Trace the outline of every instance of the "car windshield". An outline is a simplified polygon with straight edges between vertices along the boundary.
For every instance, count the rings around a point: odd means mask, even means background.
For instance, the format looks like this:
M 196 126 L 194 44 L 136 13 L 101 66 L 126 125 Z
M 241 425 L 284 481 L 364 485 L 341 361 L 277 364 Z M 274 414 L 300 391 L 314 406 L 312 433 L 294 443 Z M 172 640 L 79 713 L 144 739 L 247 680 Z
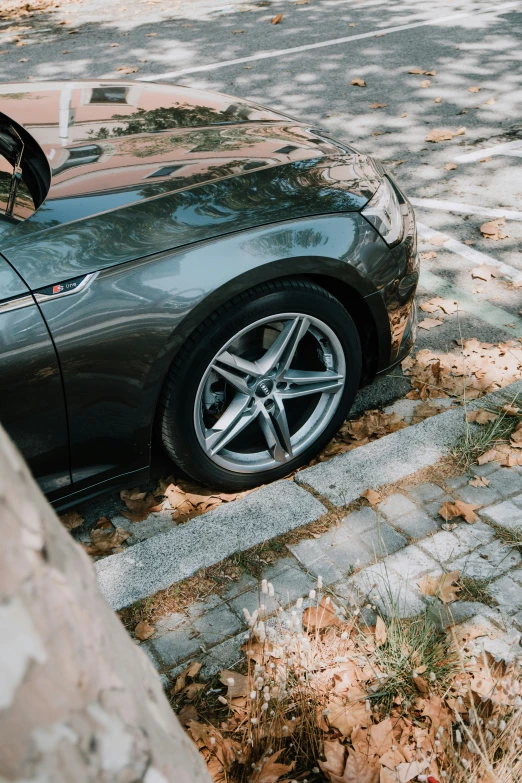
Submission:
M 35 211 L 34 201 L 24 179 L 24 142 L 12 125 L 1 123 L 0 128 L 0 233 L 11 225 L 27 218 Z

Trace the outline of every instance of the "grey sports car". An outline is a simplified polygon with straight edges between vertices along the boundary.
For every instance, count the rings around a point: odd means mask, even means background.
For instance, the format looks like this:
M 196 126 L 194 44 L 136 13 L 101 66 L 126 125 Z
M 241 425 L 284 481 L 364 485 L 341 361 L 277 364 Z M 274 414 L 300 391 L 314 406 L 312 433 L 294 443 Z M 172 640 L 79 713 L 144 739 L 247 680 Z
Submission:
M 411 349 L 415 333 L 414 294 L 419 277 L 415 225 L 412 207 L 378 162 L 294 119 L 246 101 L 178 86 L 116 81 L 3 84 L 0 91 L 0 420 L 23 452 L 43 490 L 60 507 L 116 485 L 141 481 L 148 476 L 152 444 L 159 441 L 178 467 L 209 486 L 234 491 L 282 477 L 310 460 L 329 441 L 348 413 L 359 387 L 398 364 Z

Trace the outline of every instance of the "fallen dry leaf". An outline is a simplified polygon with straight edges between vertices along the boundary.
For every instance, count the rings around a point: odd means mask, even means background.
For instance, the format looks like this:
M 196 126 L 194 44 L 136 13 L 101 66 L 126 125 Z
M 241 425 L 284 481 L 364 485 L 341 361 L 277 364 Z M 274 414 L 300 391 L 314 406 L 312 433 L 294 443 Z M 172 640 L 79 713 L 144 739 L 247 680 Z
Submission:
M 522 421 L 517 424 L 510 438 L 510 444 L 512 448 L 522 449 Z
M 130 74 L 138 72 L 138 67 L 124 66 L 122 66 L 115 69 L 118 72 L 120 72 L 127 75 Z
M 335 783 L 378 783 L 379 779 L 379 765 L 376 759 L 370 759 L 364 754 L 359 753 L 356 751 L 349 751 L 343 776 Z
M 480 86 L 470 86 L 468 89 L 469 92 L 473 93 L 477 93 L 481 90 Z
M 197 722 L 197 718 L 198 716 L 196 708 L 193 704 L 186 704 L 177 715 L 178 719 L 183 727 L 193 721 Z
M 71 511 L 63 514 L 59 517 L 61 522 L 66 529 L 70 531 L 82 525 L 85 519 L 76 511 Z
M 351 80 L 350 84 L 353 86 L 366 87 L 366 81 L 361 78 L 355 78 Z
M 457 584 L 461 572 L 457 570 L 437 577 L 433 577 L 426 575 L 420 580 L 417 583 L 421 592 L 427 596 L 433 596 L 437 597 L 445 604 L 449 603 L 457 599 L 460 588 Z
M 327 596 L 323 596 L 319 605 L 307 608 L 303 613 L 302 621 L 304 626 L 312 630 L 325 628 L 329 626 L 338 626 L 343 625 L 337 615 L 335 606 Z
M 487 478 L 483 476 L 479 476 L 475 475 L 468 483 L 472 486 L 477 487 L 487 487 L 490 483 L 490 482 Z
M 443 141 L 447 141 L 457 136 L 463 135 L 466 133 L 466 129 L 463 127 L 459 127 L 454 131 L 447 129 L 435 129 L 428 133 L 425 138 L 425 141 L 429 142 L 436 143 Z
M 380 616 L 377 616 L 375 631 L 375 636 L 377 648 L 385 644 L 387 637 L 387 633 L 386 626 L 384 622 Z
M 487 282 L 493 277 L 499 277 L 503 276 L 497 266 L 485 263 L 480 266 L 473 269 L 471 271 L 472 278 L 477 278 L 483 280 Z
M 441 97 L 438 97 L 434 99 L 434 102 L 437 103 L 441 103 Z
M 427 251 L 429 252 L 421 253 L 420 255 L 420 259 L 425 261 L 426 260 L 431 260 L 436 258 L 438 254 L 434 251 Z
M 141 491 L 137 488 L 129 490 L 125 489 L 120 492 L 120 497 L 127 507 L 127 511 L 121 513 L 132 522 L 140 522 L 146 519 L 151 512 L 161 511 L 161 504 L 158 504 L 154 496 Z
M 421 80 L 420 87 L 423 88 L 428 88 L 431 84 L 431 80 L 423 80 L 422 82 Z
M 378 109 L 386 107 L 388 105 L 385 103 L 381 103 L 375 102 L 371 104 L 369 104 L 369 108 L 372 109 Z
M 443 324 L 444 323 L 441 319 L 436 319 L 426 318 L 418 323 L 418 327 L 427 330 L 434 328 Z
M 492 96 L 491 98 L 484 102 L 484 105 L 491 105 L 495 104 L 495 100 Z
M 426 760 L 421 762 L 414 760 L 413 761 L 400 764 L 396 767 L 395 771 L 397 775 L 397 779 L 398 783 L 407 783 L 423 773 L 424 770 L 428 767 L 430 762 Z
M 439 235 L 434 235 L 430 237 L 430 244 L 434 245 L 439 247 L 444 245 L 444 243 L 448 241 L 448 237 L 438 234 Z
M 385 753 L 391 750 L 394 744 L 393 723 L 390 718 L 386 718 L 378 723 L 370 726 L 368 732 L 370 749 L 370 753 L 380 757 Z
M 372 489 L 368 489 L 361 493 L 361 497 L 366 499 L 372 505 L 379 503 L 381 499 L 381 497 L 379 493 Z
M 251 778 L 252 783 L 276 783 L 282 775 L 291 772 L 296 762 L 287 765 L 280 763 L 276 763 L 277 758 L 280 756 L 284 749 L 284 747 L 267 758 L 267 760 L 261 767 L 258 773 Z
M 319 765 L 324 774 L 328 776 L 333 775 L 340 777 L 343 773 L 345 765 L 345 747 L 337 740 L 333 741 L 324 741 L 323 752 L 326 761 L 318 761 Z
M 409 74 L 420 75 L 428 75 L 432 76 L 436 75 L 436 71 L 435 69 L 431 70 L 426 70 L 416 67 L 414 67 L 408 71 Z
M 190 664 L 180 673 L 176 679 L 174 686 L 171 691 L 173 695 L 175 695 L 181 692 L 185 689 L 187 682 L 187 678 L 192 679 L 197 676 L 201 668 L 201 664 L 195 661 Z
M 275 25 L 280 23 L 282 21 L 283 17 L 283 13 L 280 13 L 271 18 L 271 24 Z
M 467 421 L 483 425 L 496 420 L 498 418 L 498 414 L 482 409 L 469 410 L 466 416 Z
M 150 638 L 155 632 L 155 627 L 146 621 L 140 621 L 136 626 L 134 632 L 135 637 L 141 641 L 144 641 Z
M 103 555 L 111 553 L 113 549 L 120 546 L 126 539 L 130 537 L 131 533 L 121 528 L 111 529 L 113 530 L 99 529 L 92 529 L 90 535 L 91 544 L 84 547 L 88 554 L 95 556 Z
M 406 760 L 403 754 L 400 749 L 400 746 L 395 746 L 394 749 L 391 749 L 382 755 L 379 760 L 379 763 L 384 766 L 393 771 L 400 763 L 404 763 Z M 398 779 L 394 776 L 389 779 L 395 781 Z M 380 783 L 382 783 L 382 774 L 381 779 Z
M 444 168 L 447 170 L 453 170 L 457 169 L 457 165 L 455 163 L 449 162 L 445 164 Z
M 184 692 L 184 696 L 191 702 L 197 695 L 208 686 L 204 683 L 197 683 L 193 682 L 185 688 Z
M 248 677 L 232 670 L 222 670 L 220 673 L 220 681 L 225 685 L 227 685 L 228 689 L 227 696 L 229 699 L 241 697 L 245 697 L 250 691 Z
M 498 460 L 502 457 L 499 452 L 493 448 L 488 450 L 480 456 L 478 457 L 477 462 L 480 466 L 489 462 Z
M 453 502 L 449 501 L 444 502 L 439 512 L 440 516 L 444 518 L 447 521 L 456 517 L 461 517 L 470 524 L 476 523 L 478 516 L 474 513 L 476 509 L 481 508 L 481 504 L 466 503 L 459 500 Z
M 446 314 L 452 314 L 458 310 L 458 302 L 454 300 L 448 300 L 437 296 L 420 304 L 420 309 L 426 312 L 432 313 L 441 308 Z
M 504 232 L 501 227 L 505 225 L 505 218 L 502 217 L 485 223 L 480 226 L 480 231 L 485 238 L 497 241 L 507 238 L 509 235 Z

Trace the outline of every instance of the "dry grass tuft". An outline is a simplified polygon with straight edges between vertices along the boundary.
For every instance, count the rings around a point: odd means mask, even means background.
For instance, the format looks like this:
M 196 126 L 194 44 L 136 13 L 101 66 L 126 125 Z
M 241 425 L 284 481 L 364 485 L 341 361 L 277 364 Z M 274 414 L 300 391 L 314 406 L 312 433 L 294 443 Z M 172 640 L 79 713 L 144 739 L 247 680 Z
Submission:
M 496 662 L 483 648 L 485 629 L 470 622 L 447 633 L 436 629 L 425 616 L 408 621 L 393 617 L 368 628 L 359 622 L 359 610 L 340 611 L 322 591 L 321 579 L 316 590 L 312 590 L 305 609 L 301 598 L 289 611 L 278 605 L 271 585 L 263 580 L 260 591 L 262 603 L 253 616 L 244 611 L 250 628 L 243 646 L 245 659 L 240 671 L 223 671 L 213 689 L 197 682 L 198 664 L 194 664 L 179 677 L 172 691 L 175 710 L 202 753 L 215 783 L 269 783 L 299 781 L 338 783 L 404 783 L 410 781 L 437 783 L 520 783 L 522 772 L 522 741 L 520 734 L 522 715 L 522 677 L 519 659 Z

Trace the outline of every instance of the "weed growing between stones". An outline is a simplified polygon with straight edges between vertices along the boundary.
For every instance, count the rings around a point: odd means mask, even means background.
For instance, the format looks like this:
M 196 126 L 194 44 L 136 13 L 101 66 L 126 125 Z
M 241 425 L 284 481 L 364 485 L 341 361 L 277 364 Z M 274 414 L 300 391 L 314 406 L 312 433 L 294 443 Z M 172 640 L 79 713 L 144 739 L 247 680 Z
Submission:
M 491 584 L 492 579 L 480 579 L 464 575 L 458 579 L 458 585 L 461 589 L 459 597 L 460 600 L 472 601 L 495 607 L 496 602 L 491 596 L 488 591 Z
M 476 463 L 480 465 L 492 461 L 499 461 L 502 465 L 511 466 L 520 464 L 522 458 L 518 442 L 521 438 L 516 434 L 522 426 L 522 412 L 517 406 L 519 401 L 515 398 L 502 406 L 487 406 L 482 409 L 475 409 L 468 411 L 466 432 L 454 448 L 452 453 L 458 464 L 468 470 Z M 482 426 L 472 427 L 474 423 Z
M 512 528 L 508 528 L 494 523 L 491 525 L 495 528 L 496 535 L 508 545 L 518 549 L 522 554 L 522 526 Z
M 361 623 L 358 609 L 341 610 L 323 593 L 320 577 L 316 590 L 312 590 L 306 602 L 300 599 L 289 609 L 283 609 L 266 579 L 261 586 L 262 603 L 252 616 L 245 610 L 249 628 L 243 643 L 244 664 L 240 671 L 222 670 L 216 688 L 196 681 L 200 666 L 194 663 L 178 677 L 172 692 L 179 717 L 200 750 L 215 783 L 289 783 L 293 781 L 340 783 L 407 783 L 412 780 L 433 783 L 495 782 L 514 783 L 522 778 L 522 701 L 521 648 L 509 649 L 504 641 L 491 639 L 491 629 L 472 620 L 447 632 L 438 631 L 425 616 L 407 620 L 392 616 L 369 627 Z

